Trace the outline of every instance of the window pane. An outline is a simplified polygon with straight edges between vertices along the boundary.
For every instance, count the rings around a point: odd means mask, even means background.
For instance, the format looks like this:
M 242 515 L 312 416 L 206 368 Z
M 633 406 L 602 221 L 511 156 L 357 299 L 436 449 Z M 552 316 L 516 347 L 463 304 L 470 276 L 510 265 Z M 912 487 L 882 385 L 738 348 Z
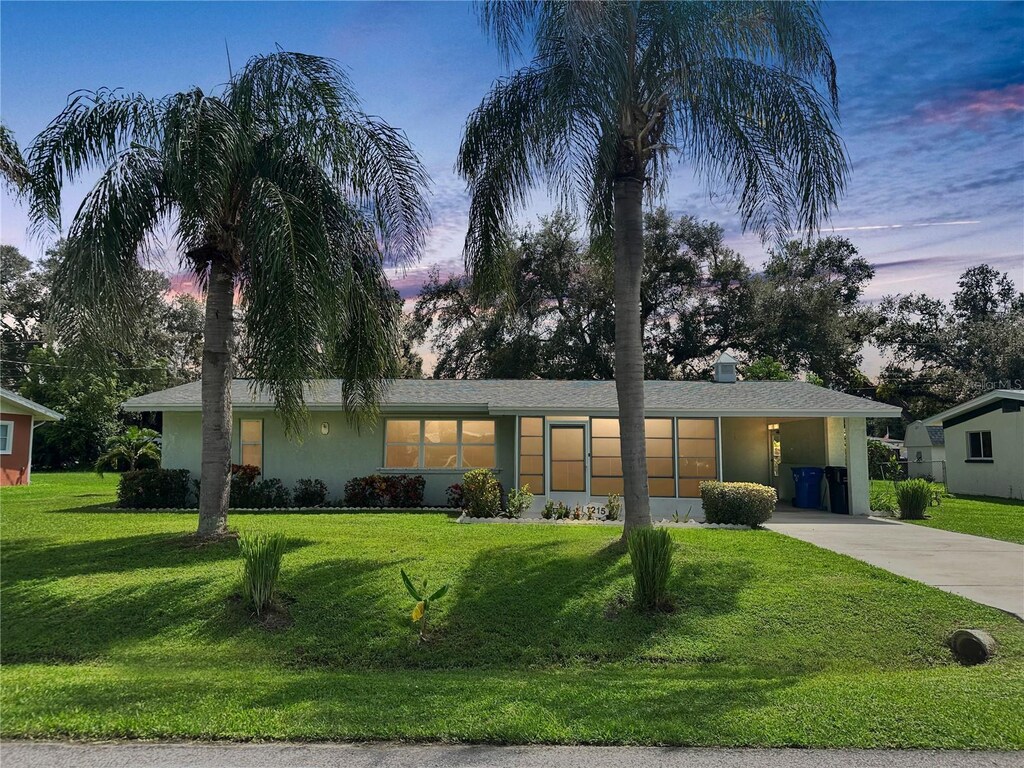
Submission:
M 521 437 L 521 454 L 541 456 L 543 455 L 543 437 Z
M 523 436 L 533 436 L 540 437 L 543 433 L 543 419 L 539 417 L 522 417 L 520 424 L 520 434 Z
M 491 444 L 495 443 L 495 425 L 493 421 L 488 420 L 486 421 L 463 421 L 463 443 L 482 443 Z
M 974 432 L 968 432 L 968 454 L 970 458 L 978 458 L 981 454 L 981 444 L 980 433 Z
M 679 479 L 679 485 L 678 496 L 686 498 L 700 498 L 699 483 L 700 481 L 695 479 Z
M 649 494 L 654 497 L 673 497 L 675 494 L 675 482 L 673 478 L 649 478 Z
M 419 445 L 394 444 L 386 446 L 385 467 L 390 468 L 411 468 L 418 467 L 419 463 Z
M 606 476 L 621 477 L 622 471 L 621 459 L 617 457 L 592 457 L 592 474 L 594 477 L 601 476 Z
M 428 420 L 424 422 L 424 439 L 425 443 L 431 443 L 435 444 L 442 443 L 455 445 L 457 442 L 457 422 L 453 420 L 449 421 Z M 395 439 L 391 442 L 406 442 Z M 408 441 L 409 442 L 415 442 L 418 438 Z
M 420 439 L 420 422 L 417 420 L 388 420 L 386 429 L 387 433 L 386 440 L 389 443 L 418 443 Z
M 594 418 L 591 423 L 592 436 L 596 438 L 604 438 L 613 437 L 618 438 L 620 435 L 620 427 L 618 419 Z
M 446 468 L 453 469 L 457 469 L 457 446 L 453 445 L 424 445 L 424 468 L 442 469 Z M 406 447 L 404 446 L 389 446 L 392 447 Z
M 584 461 L 551 461 L 551 468 L 552 479 L 551 484 L 552 491 L 585 491 Z
M 648 477 L 673 477 L 673 462 L 672 458 L 666 458 L 648 457 Z
M 10 424 L 0 424 L 0 449 L 6 452 L 10 451 L 10 446 L 9 442 L 10 438 L 10 430 L 9 432 Z
M 240 430 L 241 442 L 246 443 L 258 443 L 262 442 L 262 420 L 240 420 Z
M 679 419 L 677 426 L 679 438 L 709 438 L 713 439 L 715 436 L 715 425 L 713 419 Z
M 552 459 L 560 461 L 582 459 L 584 446 L 583 441 L 584 429 L 575 427 L 567 428 L 552 428 L 551 433 L 551 441 Z
M 993 454 L 992 451 L 992 439 L 991 432 L 986 431 L 981 433 L 982 441 L 982 456 L 985 458 L 991 458 Z
M 595 456 L 616 457 L 620 457 L 620 442 L 619 438 L 594 438 L 592 441 L 592 454 Z
M 258 467 L 262 469 L 262 446 L 259 444 L 242 444 L 240 452 L 241 462 L 244 465 L 250 465 Z
M 520 470 L 521 474 L 535 475 L 539 475 L 543 474 L 543 457 L 539 456 L 520 456 Z
M 716 455 L 715 442 L 713 439 L 682 439 L 678 441 L 679 445 L 679 457 L 707 457 Z
M 544 483 L 542 475 L 521 475 L 520 480 L 520 485 L 527 485 L 531 493 L 538 494 L 544 494 Z
M 616 493 L 621 495 L 623 492 L 623 482 L 622 478 L 598 478 L 596 477 L 591 479 L 591 495 L 596 496 L 604 496 L 610 493 Z
M 690 478 L 715 479 L 717 475 L 717 466 L 715 458 L 680 458 L 679 463 L 679 474 L 680 478 Z
M 477 468 L 481 467 L 492 468 L 495 466 L 495 447 L 492 445 L 463 445 L 463 466 L 469 468 Z
M 667 438 L 672 438 L 672 425 L 670 419 L 646 419 L 645 424 L 645 433 L 648 438 L 654 438 L 658 437 Z
M 647 456 L 662 457 L 671 459 L 673 454 L 672 449 L 672 442 L 670 439 L 656 438 L 649 438 L 646 440 Z

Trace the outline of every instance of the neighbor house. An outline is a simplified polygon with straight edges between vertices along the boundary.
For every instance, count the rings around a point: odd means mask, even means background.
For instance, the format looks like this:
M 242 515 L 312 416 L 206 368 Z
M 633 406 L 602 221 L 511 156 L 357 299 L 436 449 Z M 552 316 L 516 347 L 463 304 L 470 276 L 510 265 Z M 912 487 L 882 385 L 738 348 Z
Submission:
M 936 415 L 925 421 L 925 425 L 942 427 L 944 435 L 947 489 L 952 493 L 1023 499 L 1024 495 L 1024 389 L 1000 389 L 995 390 Z
M 904 441 L 905 455 L 908 466 L 908 477 L 913 478 L 925 478 L 941 482 L 945 482 L 945 454 L 944 431 L 941 425 L 928 425 L 919 420 L 907 425 Z
M 321 380 L 305 392 L 312 426 L 301 442 L 289 440 L 267 394 L 253 390 L 248 381 L 233 382 L 233 462 L 260 466 L 264 476 L 292 485 L 300 478 L 315 477 L 326 482 L 333 496 L 340 496 L 348 479 L 376 473 L 422 474 L 426 480 L 426 503 L 440 505 L 446 502 L 446 489 L 471 468 L 492 467 L 505 487 L 527 484 L 536 496 L 535 509 L 549 499 L 570 503 L 599 503 L 623 488 L 615 384 L 609 381 L 497 380 L 392 380 L 382 403 L 379 423 L 358 428 L 344 415 L 341 381 Z M 793 496 L 792 466 L 848 466 L 852 513 L 869 513 L 865 418 L 899 416 L 897 408 L 802 382 L 737 382 L 730 366 L 719 366 L 716 382 L 645 381 L 646 430 L 650 495 L 654 514 L 701 514 L 699 483 L 707 479 L 756 482 L 775 486 L 786 501 Z M 185 468 L 199 476 L 201 449 L 201 384 L 194 383 L 128 400 L 125 410 L 162 413 L 164 468 Z
M 64 417 L 56 412 L 6 389 L 0 388 L 0 486 L 15 485 L 25 485 L 30 483 L 34 429 L 42 423 L 60 420 Z

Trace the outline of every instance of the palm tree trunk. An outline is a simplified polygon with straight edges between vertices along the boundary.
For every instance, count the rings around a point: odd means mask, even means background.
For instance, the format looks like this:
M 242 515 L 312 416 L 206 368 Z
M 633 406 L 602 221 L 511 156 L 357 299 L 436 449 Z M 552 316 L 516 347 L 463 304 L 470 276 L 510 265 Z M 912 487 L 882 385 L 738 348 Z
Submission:
M 232 274 L 221 258 L 214 258 L 211 263 L 205 310 L 204 345 L 202 361 L 202 452 L 198 536 L 203 537 L 217 536 L 226 532 L 230 481 L 232 419 L 231 413 L 232 349 L 234 283 Z
M 624 482 L 624 539 L 633 528 L 651 526 L 645 439 L 644 404 L 644 365 L 641 314 L 641 283 L 644 255 L 643 236 L 642 181 L 632 177 L 619 177 L 614 184 L 615 330 L 615 377 L 619 414 L 622 467 Z

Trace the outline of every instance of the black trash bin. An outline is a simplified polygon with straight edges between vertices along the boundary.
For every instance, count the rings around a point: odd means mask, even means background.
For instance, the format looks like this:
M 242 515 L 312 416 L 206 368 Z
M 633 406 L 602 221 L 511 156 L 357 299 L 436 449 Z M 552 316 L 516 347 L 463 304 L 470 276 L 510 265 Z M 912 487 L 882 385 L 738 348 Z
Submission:
M 829 493 L 829 508 L 832 513 L 850 515 L 849 503 L 849 492 L 848 472 L 846 467 L 838 466 L 827 466 L 824 471 Z

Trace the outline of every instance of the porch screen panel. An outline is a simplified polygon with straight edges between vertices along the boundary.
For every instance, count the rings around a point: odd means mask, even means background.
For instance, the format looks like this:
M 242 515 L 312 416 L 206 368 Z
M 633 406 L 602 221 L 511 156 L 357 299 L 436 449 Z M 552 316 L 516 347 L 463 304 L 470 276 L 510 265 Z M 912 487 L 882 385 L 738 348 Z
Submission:
M 519 486 L 527 485 L 533 494 L 545 494 L 544 469 L 544 441 L 543 437 L 544 423 L 543 417 L 520 417 L 519 458 Z
M 696 498 L 700 496 L 699 483 L 704 480 L 718 479 L 715 419 L 678 418 L 677 423 L 677 448 L 679 485 L 678 496 Z
M 619 419 L 595 418 L 591 420 L 591 496 L 604 496 L 612 493 L 623 494 L 622 468 Z
M 674 472 L 672 419 L 649 418 L 645 420 L 646 445 L 649 493 L 653 497 L 674 497 L 676 493 Z
M 240 441 L 240 456 L 241 464 L 254 466 L 263 469 L 263 421 L 243 419 L 239 421 Z

